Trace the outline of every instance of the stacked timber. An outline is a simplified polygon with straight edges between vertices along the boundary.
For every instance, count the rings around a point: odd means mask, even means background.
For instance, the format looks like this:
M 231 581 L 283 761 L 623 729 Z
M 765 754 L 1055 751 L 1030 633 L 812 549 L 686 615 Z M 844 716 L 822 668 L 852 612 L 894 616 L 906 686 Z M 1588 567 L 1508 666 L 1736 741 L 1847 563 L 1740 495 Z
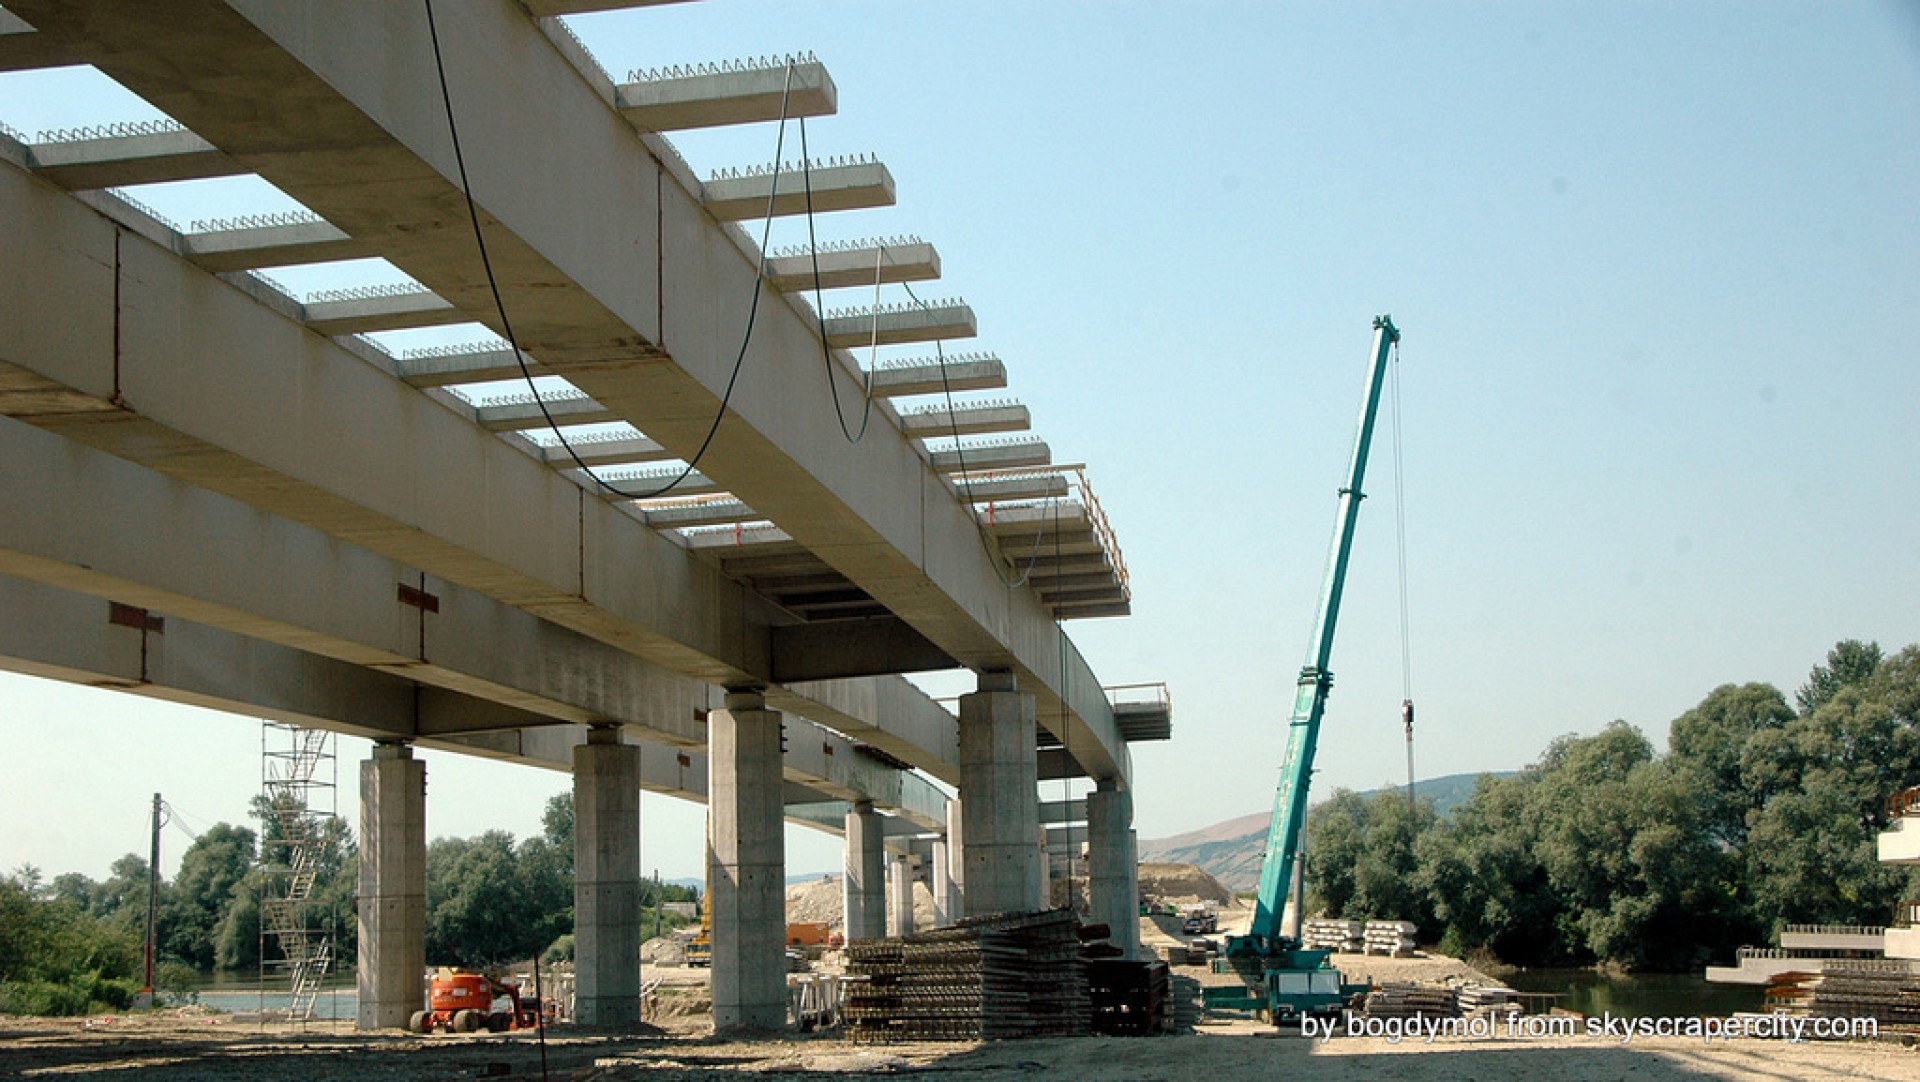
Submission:
M 851 943 L 847 948 L 849 981 L 845 992 L 843 1013 L 851 1040 L 860 1043 L 924 1040 L 968 1040 L 1047 1036 L 1080 1036 L 1088 1033 L 1091 1007 L 1076 920 L 1068 910 L 1053 910 L 970 919 L 957 926 L 904 937 Z
M 1355 920 L 1316 919 L 1305 922 L 1302 933 L 1302 946 L 1308 949 L 1320 949 L 1343 953 L 1362 953 L 1366 940 L 1366 922 Z
M 1820 976 L 1811 984 L 1806 1013 L 1814 1017 L 1835 1018 L 1873 1018 L 1885 1029 L 1891 1027 L 1909 1030 L 1920 1026 L 1920 977 L 1906 961 L 1892 959 L 1827 959 L 1823 964 Z
M 1364 949 L 1367 954 L 1382 954 L 1394 957 L 1411 957 L 1415 952 L 1415 926 L 1409 921 L 1368 921 L 1365 927 L 1364 938 Z
M 1443 1019 L 1455 1017 L 1458 1013 L 1458 1001 L 1454 990 L 1447 987 L 1398 982 L 1392 982 L 1377 986 L 1367 997 L 1364 1010 L 1365 1016 L 1373 1018 L 1396 1018 Z

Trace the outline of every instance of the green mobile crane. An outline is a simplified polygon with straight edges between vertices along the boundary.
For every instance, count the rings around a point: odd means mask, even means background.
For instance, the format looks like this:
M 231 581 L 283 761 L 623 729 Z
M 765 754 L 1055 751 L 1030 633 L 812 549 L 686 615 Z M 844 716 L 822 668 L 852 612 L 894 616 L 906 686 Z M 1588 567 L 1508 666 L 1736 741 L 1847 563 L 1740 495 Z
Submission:
M 1336 625 L 1362 493 L 1361 489 L 1390 350 L 1400 337 L 1389 315 L 1374 319 L 1375 334 L 1365 396 L 1346 486 L 1340 490 L 1335 535 L 1307 661 L 1299 675 L 1286 755 L 1271 819 L 1254 919 L 1246 936 L 1227 936 L 1226 949 L 1216 966 L 1241 975 L 1245 988 L 1208 989 L 1208 1006 L 1262 1009 L 1275 1021 L 1337 1011 L 1347 998 L 1365 987 L 1347 985 L 1328 959 L 1329 951 L 1303 949 L 1298 926 L 1282 928 L 1283 915 L 1299 857 L 1307 809 L 1309 783 L 1321 720 L 1333 681 L 1329 666 Z

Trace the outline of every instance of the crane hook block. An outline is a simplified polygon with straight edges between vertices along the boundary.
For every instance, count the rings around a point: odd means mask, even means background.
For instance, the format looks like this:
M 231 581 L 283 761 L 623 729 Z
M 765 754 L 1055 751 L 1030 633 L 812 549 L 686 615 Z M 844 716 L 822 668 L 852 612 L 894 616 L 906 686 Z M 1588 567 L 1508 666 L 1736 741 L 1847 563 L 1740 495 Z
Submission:
M 1405 699 L 1403 703 L 1401 712 L 1404 725 L 1410 735 L 1414 724 L 1415 710 L 1412 699 Z

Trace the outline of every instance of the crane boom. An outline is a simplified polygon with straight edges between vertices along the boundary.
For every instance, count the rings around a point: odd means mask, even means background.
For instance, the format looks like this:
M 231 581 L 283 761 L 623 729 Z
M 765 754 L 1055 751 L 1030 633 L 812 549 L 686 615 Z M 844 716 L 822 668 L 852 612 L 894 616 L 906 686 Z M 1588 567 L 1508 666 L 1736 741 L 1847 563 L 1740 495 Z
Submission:
M 1373 352 L 1347 482 L 1340 492 L 1335 535 L 1319 604 L 1319 613 L 1306 663 L 1299 674 L 1294 708 L 1290 719 L 1287 751 L 1273 809 L 1250 937 L 1257 941 L 1276 941 L 1284 934 L 1281 925 L 1295 863 L 1299 856 L 1306 813 L 1310 776 L 1325 705 L 1333 680 L 1329 662 L 1362 493 L 1361 489 L 1390 349 L 1400 336 L 1389 315 L 1375 318 Z

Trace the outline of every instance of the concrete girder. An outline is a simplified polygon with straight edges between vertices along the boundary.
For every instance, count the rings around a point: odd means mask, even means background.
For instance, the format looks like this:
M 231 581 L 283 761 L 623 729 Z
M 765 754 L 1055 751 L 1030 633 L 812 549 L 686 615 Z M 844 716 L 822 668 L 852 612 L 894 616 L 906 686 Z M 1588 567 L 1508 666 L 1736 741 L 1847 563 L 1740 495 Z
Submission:
M 1030 475 L 973 480 L 956 485 L 962 497 L 977 505 L 1002 501 L 1017 501 L 1064 498 L 1069 492 L 1069 484 L 1059 473 L 1036 473 Z
M 683 497 L 718 494 L 726 491 L 720 484 L 695 469 L 683 477 L 680 469 L 649 471 L 611 471 L 601 475 L 602 481 L 614 491 L 601 488 L 584 470 L 566 468 L 561 474 L 590 492 L 604 495 L 610 499 L 627 501 L 637 514 L 641 514 L 640 503 L 648 499 Z
M 672 529 L 755 521 L 764 518 L 739 500 L 723 498 L 705 501 L 645 507 L 644 512 L 647 524 L 659 529 Z
M 962 357 L 913 359 L 883 366 L 873 372 L 874 393 L 878 397 L 900 397 L 940 394 L 948 392 L 999 389 L 1008 386 L 1005 364 L 998 357 L 967 355 Z
M 523 353 L 518 358 L 527 365 L 524 372 L 513 350 L 505 348 L 474 348 L 455 352 L 433 351 L 419 355 L 394 357 L 395 375 L 412 386 L 421 388 L 522 379 L 525 374 L 550 375 L 537 360 Z
M 278 225 L 185 233 L 181 235 L 180 252 L 198 266 L 215 273 L 363 258 L 374 254 L 374 249 L 322 220 Z
M 799 169 L 783 168 L 780 172 L 736 177 L 711 178 L 701 186 L 700 204 L 716 221 L 733 222 L 764 219 L 770 211 L 776 217 L 844 210 L 868 209 L 895 205 L 895 184 L 886 167 L 876 161 L 811 168 L 805 178 Z
M 429 290 L 410 291 L 337 300 L 308 302 L 302 305 L 302 317 L 309 327 L 323 335 L 334 336 L 450 325 L 471 322 L 472 318 Z
M 833 115 L 837 108 L 837 91 L 823 64 L 813 60 L 799 60 L 787 65 L 670 75 L 616 86 L 616 107 L 639 131 L 664 132 L 739 124 Z
M 978 333 L 977 320 L 970 306 L 955 300 L 879 310 L 857 310 L 850 314 L 830 315 L 822 321 L 827 344 L 835 348 L 846 349 L 871 345 L 892 345 L 975 337 Z
M 398 734 L 414 738 L 470 736 L 487 730 L 555 724 L 618 722 L 639 738 L 677 750 L 704 746 L 703 714 L 713 698 L 708 686 L 454 585 L 418 576 L 410 569 L 314 530 L 10 420 L 0 420 L 0 458 L 23 467 L 19 481 L 0 489 L 0 573 L 161 612 L 340 662 L 363 666 L 502 707 L 454 721 L 435 719 Z M 794 739 L 784 769 L 788 779 L 814 792 L 896 808 L 901 788 L 899 771 L 858 754 L 854 742 L 808 720 L 819 713 L 844 723 L 846 715 L 788 691 Z
M 85 61 L 78 51 L 70 45 L 37 33 L 31 26 L 14 14 L 0 8 L 0 72 L 24 71 L 75 65 Z
M 568 447 L 556 443 L 539 445 L 542 460 L 551 465 L 575 464 L 576 458 L 590 466 L 608 466 L 645 463 L 669 460 L 676 457 L 656 442 L 643 436 L 634 435 L 583 441 L 570 437 Z
M 1016 438 L 929 452 L 928 459 L 932 469 L 945 474 L 965 473 L 973 471 L 1048 466 L 1052 462 L 1050 448 L 1041 438 Z
M 494 432 L 523 431 L 550 427 L 548 417 L 554 421 L 572 424 L 600 423 L 616 419 L 610 411 L 586 395 L 543 393 L 537 402 L 529 396 L 521 396 L 512 401 L 477 406 L 474 420 L 483 428 Z
M 704 435 L 733 360 L 756 265 L 740 236 L 716 227 L 669 151 L 635 132 L 536 25 L 513 10 L 487 6 L 441 28 L 456 110 L 468 119 L 469 167 L 496 273 L 513 304 L 523 347 L 662 444 L 688 454 Z M 489 290 L 456 212 L 462 203 L 431 72 L 423 13 L 408 6 L 325 8 L 187 0 L 158 7 L 114 0 L 17 0 L 23 18 L 80 46 L 91 62 L 350 234 L 372 240 L 386 258 L 475 318 L 492 320 Z M 733 396 L 733 416 L 701 465 L 965 663 L 980 669 L 1008 667 L 1037 695 L 1044 718 L 1062 698 L 1076 706 L 1059 720 L 1069 748 L 1099 776 L 1127 777 L 1126 753 L 1106 708 L 1077 690 L 1098 685 L 1037 598 L 1003 586 L 952 502 L 926 498 L 941 489 L 903 437 L 852 445 L 820 435 L 817 420 L 830 407 L 811 367 L 819 342 L 802 309 L 778 303 L 763 315 L 753 351 L 767 358 L 761 380 Z M 247 85 L 252 94 L 208 94 L 213 79 Z
M 662 5 L 683 2 L 685 0 L 518 0 L 532 16 L 543 18 Z
M 930 243 L 914 241 L 902 244 L 858 243 L 852 246 L 768 258 L 766 269 L 767 282 L 772 288 L 785 292 L 858 287 L 872 288 L 876 284 L 894 284 L 937 279 L 941 273 L 938 253 Z
M 901 430 L 913 438 L 930 439 L 1027 431 L 1031 426 L 1030 411 L 1023 405 L 977 405 L 963 406 L 950 410 L 942 406 L 901 415 Z
M 68 190 L 96 189 L 237 175 L 248 171 L 205 140 L 191 132 L 184 130 L 28 145 L 31 168 L 49 181 Z

